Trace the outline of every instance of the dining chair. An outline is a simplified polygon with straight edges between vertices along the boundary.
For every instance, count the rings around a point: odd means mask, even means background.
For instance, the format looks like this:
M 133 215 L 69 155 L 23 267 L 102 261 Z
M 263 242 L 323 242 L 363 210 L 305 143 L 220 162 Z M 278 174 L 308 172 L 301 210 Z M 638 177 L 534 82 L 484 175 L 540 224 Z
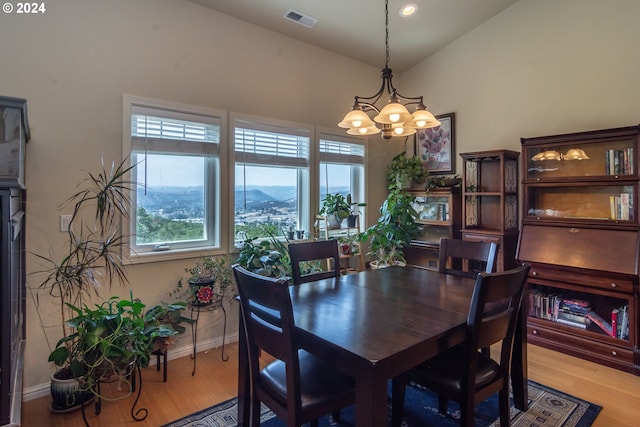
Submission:
M 500 426 L 510 426 L 509 406 L 509 376 L 513 341 L 525 283 L 530 268 L 530 264 L 524 264 L 508 271 L 495 273 L 479 273 L 476 278 L 466 326 L 465 341 L 392 380 L 392 427 L 399 427 L 402 419 L 406 383 L 412 381 L 436 392 L 439 397 L 439 412 L 446 415 L 448 398 L 459 402 L 461 416 L 460 425 L 467 427 L 474 426 L 474 409 L 477 403 L 483 401 L 498 392 Z M 479 350 L 501 341 L 499 356 L 495 359 Z
M 259 275 L 243 268 L 236 264 L 233 268 L 235 279 L 238 287 L 242 318 L 244 323 L 249 365 L 251 414 L 251 427 L 257 427 L 260 423 L 260 402 L 264 403 L 289 427 L 297 427 L 309 422 L 312 427 L 317 427 L 317 418 L 353 404 L 355 400 L 354 379 L 299 347 L 296 336 L 291 300 L 288 283 L 285 278 L 277 279 Z M 271 355 L 275 360 L 260 370 L 260 353 Z
M 492 242 L 466 241 L 466 240 L 441 238 L 440 242 L 439 263 L 439 272 L 461 276 L 475 278 L 479 272 L 485 272 L 492 273 L 495 267 L 497 247 L 496 243 Z
M 292 269 L 292 280 L 294 285 L 322 279 L 340 276 L 340 259 L 337 241 L 336 239 L 329 239 L 310 242 L 296 243 L 291 243 L 288 245 Z M 304 274 L 300 264 L 306 262 L 312 261 L 327 261 L 327 269 Z

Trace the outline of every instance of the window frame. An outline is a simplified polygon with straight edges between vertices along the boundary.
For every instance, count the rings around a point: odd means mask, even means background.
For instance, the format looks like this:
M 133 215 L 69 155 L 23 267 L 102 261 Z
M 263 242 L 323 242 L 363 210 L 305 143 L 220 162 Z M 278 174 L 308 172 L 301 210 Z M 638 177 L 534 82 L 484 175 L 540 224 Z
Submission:
M 316 198 L 319 204 L 318 211 L 321 205 L 321 188 L 325 183 L 321 182 L 321 176 L 322 168 L 324 163 L 354 166 L 361 166 L 362 170 L 361 174 L 351 174 L 350 179 L 350 190 L 354 202 L 362 203 L 366 203 L 366 198 L 367 190 L 366 185 L 367 181 L 366 178 L 367 170 L 366 166 L 368 153 L 366 140 L 361 137 L 354 137 L 346 135 L 338 134 L 334 130 L 324 129 L 317 129 L 316 134 L 315 167 L 317 167 L 317 194 Z M 345 161 L 344 156 L 333 154 L 324 154 L 327 152 L 321 151 L 321 140 L 328 140 L 333 142 L 360 146 L 363 152 L 363 156 L 353 156 L 352 159 L 361 159 L 361 161 Z M 358 223 L 362 231 L 366 222 L 365 213 L 365 209 L 360 209 L 361 213 Z M 357 191 L 353 191 L 354 187 Z
M 183 242 L 175 244 L 168 250 L 150 250 L 150 245 L 136 245 L 134 240 L 136 231 L 137 205 L 137 187 L 130 192 L 131 214 L 128 220 L 123 221 L 123 227 L 128 227 L 130 237 L 124 246 L 122 256 L 131 264 L 175 259 L 190 258 L 203 254 L 223 254 L 227 245 L 226 234 L 222 232 L 223 225 L 228 223 L 227 212 L 222 207 L 226 198 L 227 154 L 227 132 L 228 112 L 221 110 L 129 95 L 123 95 L 123 157 L 130 157 L 130 164 L 133 164 L 134 147 L 131 127 L 132 115 L 137 108 L 158 112 L 161 117 L 163 110 L 167 112 L 167 117 L 176 116 L 197 122 L 198 116 L 212 118 L 219 127 L 219 137 L 216 150 L 209 150 L 213 147 L 203 147 L 202 151 L 194 153 L 205 157 L 206 170 L 203 184 L 205 195 L 205 211 L 214 215 L 205 215 L 208 219 L 206 226 L 210 238 L 201 242 Z M 135 167 L 130 173 L 129 179 L 135 183 L 136 173 Z M 180 154 L 160 149 L 158 154 Z
M 295 161 L 278 164 L 283 167 L 294 167 L 299 169 L 297 176 L 297 206 L 298 216 L 297 221 L 298 227 L 308 232 L 311 223 L 312 211 L 310 192 L 311 187 L 311 176 L 314 158 L 314 130 L 312 126 L 299 123 L 237 113 L 231 113 L 229 128 L 229 175 L 230 179 L 229 186 L 229 229 L 228 238 L 233 250 L 237 250 L 239 242 L 236 242 L 235 229 L 235 196 L 236 178 L 235 174 L 236 164 L 243 162 L 236 150 L 236 128 L 242 128 L 241 123 L 254 124 L 256 129 L 287 134 L 302 136 L 308 138 L 306 165 L 296 164 Z M 266 157 L 261 163 L 246 163 L 257 166 L 269 166 Z

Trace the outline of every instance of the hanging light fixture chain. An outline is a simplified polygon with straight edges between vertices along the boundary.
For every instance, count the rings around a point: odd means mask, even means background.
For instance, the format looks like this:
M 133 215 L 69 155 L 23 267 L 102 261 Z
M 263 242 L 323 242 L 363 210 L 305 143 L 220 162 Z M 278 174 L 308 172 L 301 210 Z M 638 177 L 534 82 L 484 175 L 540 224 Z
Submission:
M 347 134 L 363 136 L 370 135 L 381 132 L 384 139 L 389 139 L 395 136 L 405 137 L 405 145 L 407 136 L 415 134 L 418 129 L 424 129 L 439 126 L 440 122 L 425 107 L 422 96 L 412 97 L 407 97 L 398 93 L 392 82 L 393 73 L 389 67 L 390 57 L 389 34 L 389 1 L 385 0 L 385 67 L 381 72 L 382 83 L 379 90 L 374 95 L 366 97 L 360 96 L 355 96 L 354 104 L 351 111 L 345 115 L 342 121 L 338 123 L 338 127 L 347 128 Z M 384 107 L 376 105 L 386 91 L 389 96 L 388 102 Z M 406 109 L 407 105 L 416 105 L 415 112 L 411 113 Z M 373 111 L 377 114 L 373 119 L 369 116 Z
M 388 0 L 385 0 L 385 37 L 386 55 L 385 68 L 388 68 L 390 60 L 389 36 L 389 21 L 388 4 Z

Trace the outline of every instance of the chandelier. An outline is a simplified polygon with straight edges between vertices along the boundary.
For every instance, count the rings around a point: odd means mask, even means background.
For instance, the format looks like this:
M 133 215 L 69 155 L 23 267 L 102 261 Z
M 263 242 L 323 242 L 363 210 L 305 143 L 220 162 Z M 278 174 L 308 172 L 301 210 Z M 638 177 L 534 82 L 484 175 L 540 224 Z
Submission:
M 402 137 L 415 134 L 417 129 L 433 128 L 441 124 L 425 107 L 422 96 L 414 97 L 407 97 L 400 94 L 394 86 L 392 80 L 393 75 L 389 65 L 390 52 L 389 45 L 389 25 L 388 0 L 385 0 L 385 33 L 386 61 L 381 73 L 382 84 L 378 92 L 369 97 L 355 96 L 355 101 L 351 110 L 337 126 L 348 129 L 347 134 L 365 136 L 382 132 L 382 137 L 387 140 L 395 136 Z M 388 102 L 382 109 L 376 105 L 386 91 L 388 95 Z M 416 105 L 415 111 L 411 114 L 406 107 Z M 372 120 L 368 114 L 375 115 Z

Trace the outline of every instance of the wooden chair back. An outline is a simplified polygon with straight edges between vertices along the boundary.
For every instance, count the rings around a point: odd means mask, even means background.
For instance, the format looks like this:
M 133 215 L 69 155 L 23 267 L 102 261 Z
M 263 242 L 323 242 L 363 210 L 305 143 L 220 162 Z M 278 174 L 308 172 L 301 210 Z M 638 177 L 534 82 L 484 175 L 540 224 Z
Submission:
M 440 242 L 439 263 L 439 272 L 474 278 L 480 272 L 485 272 L 490 273 L 494 271 L 496 261 L 497 245 L 492 242 L 486 242 L 468 241 L 457 239 L 450 239 L 442 238 Z
M 295 243 L 289 243 L 289 251 L 292 269 L 292 280 L 294 285 L 322 279 L 340 276 L 340 260 L 337 240 L 332 239 L 309 242 Z M 326 265 L 327 270 L 317 271 L 307 274 L 303 274 L 303 268 L 300 263 L 310 262 L 321 261 L 318 263 L 321 268 Z
M 318 417 L 332 411 L 337 418 L 340 409 L 353 404 L 355 396 L 352 378 L 343 374 L 309 353 L 299 348 L 295 332 L 295 325 L 288 281 L 284 278 L 277 279 L 256 274 L 237 265 L 233 265 L 233 270 L 238 288 L 242 318 L 245 330 L 246 344 L 248 353 L 251 403 L 251 426 L 260 425 L 260 402 L 262 402 L 290 427 L 297 427 L 309 421 L 316 426 Z M 261 369 L 260 358 L 264 352 L 276 359 Z

